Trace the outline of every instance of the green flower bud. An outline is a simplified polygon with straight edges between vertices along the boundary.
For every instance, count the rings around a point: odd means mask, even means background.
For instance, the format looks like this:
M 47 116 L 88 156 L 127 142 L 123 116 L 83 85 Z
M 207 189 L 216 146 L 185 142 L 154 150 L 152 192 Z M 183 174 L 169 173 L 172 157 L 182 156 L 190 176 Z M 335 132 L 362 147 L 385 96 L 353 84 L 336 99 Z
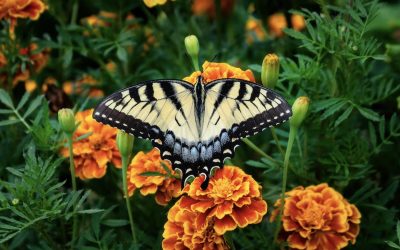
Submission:
M 190 35 L 186 37 L 185 37 L 184 41 L 187 52 L 191 58 L 191 59 L 196 71 L 199 71 L 198 57 L 199 51 L 199 42 L 196 36 L 194 35 Z
M 64 132 L 68 134 L 72 134 L 74 132 L 75 128 L 75 119 L 74 114 L 72 110 L 67 108 L 63 108 L 58 111 L 58 119 L 61 127 Z
M 12 203 L 14 206 L 19 204 L 19 199 L 15 198 L 12 200 Z
M 118 148 L 120 152 L 121 156 L 130 156 L 131 153 L 133 148 L 134 138 L 132 135 L 128 134 L 121 130 L 119 130 L 117 134 L 116 141 Z
M 279 57 L 275 54 L 267 54 L 264 58 L 262 65 L 261 76 L 262 82 L 264 86 L 273 89 L 275 86 L 277 82 L 279 74 Z
M 308 97 L 303 96 L 296 99 L 292 107 L 292 111 L 293 115 L 290 120 L 290 126 L 294 128 L 298 128 L 301 124 L 305 118 L 308 110 L 309 104 L 310 101 Z

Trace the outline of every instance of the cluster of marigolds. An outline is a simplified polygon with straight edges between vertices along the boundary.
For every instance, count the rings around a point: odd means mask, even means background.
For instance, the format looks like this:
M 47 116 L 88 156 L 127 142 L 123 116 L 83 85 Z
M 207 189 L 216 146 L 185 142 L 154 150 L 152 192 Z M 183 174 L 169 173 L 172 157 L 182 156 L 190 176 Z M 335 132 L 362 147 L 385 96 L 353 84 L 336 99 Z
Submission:
M 263 200 L 261 187 L 252 177 L 236 166 L 227 166 L 215 172 L 206 190 L 201 190 L 202 177 L 198 177 L 181 191 L 180 180 L 176 178 L 170 164 L 162 160 L 157 148 L 145 153 L 140 151 L 133 158 L 128 168 L 127 180 L 129 197 L 138 189 L 142 195 L 154 194 L 157 203 L 165 206 L 174 198 L 179 198 L 169 211 L 163 234 L 164 239 L 162 244 L 164 249 L 229 249 L 223 235 L 227 232 L 261 222 L 267 213 L 267 203 Z M 298 187 L 286 193 L 283 211 L 280 212 L 281 200 L 276 201 L 269 221 L 273 221 L 282 213 L 282 226 L 279 239 L 287 242 L 290 249 L 340 249 L 355 241 L 358 234 L 361 215 L 358 209 L 347 201 L 342 195 L 326 184 L 321 184 L 314 186 Z M 83 180 L 103 177 L 110 163 L 117 168 L 121 168 L 121 157 L 116 144 L 117 129 L 96 122 L 92 117 L 93 109 L 76 113 L 75 120 L 79 125 L 73 135 L 75 139 L 84 135 L 91 134 L 73 143 L 73 154 L 76 176 Z M 10 20 L 12 33 L 18 18 L 29 18 L 35 21 L 47 6 L 40 0 L 7 0 L 0 3 L 0 19 L 5 18 Z M 202 74 L 206 81 L 210 81 L 222 78 L 237 78 L 251 81 L 255 80 L 253 73 L 249 70 L 244 71 L 225 63 L 216 63 L 204 62 L 202 73 L 196 72 L 183 79 L 194 84 L 197 75 Z M 19 48 L 20 53 L 29 56 L 33 72 L 39 72 L 47 61 L 49 51 L 36 52 L 37 44 L 32 44 L 27 48 Z M 281 14 L 272 15 L 268 22 L 271 33 L 278 37 L 283 35 L 282 31 L 287 25 L 285 16 Z M 215 16 L 214 1 L 206 1 L 194 0 L 192 8 L 194 13 L 208 13 L 211 18 Z M 251 18 L 247 25 L 247 30 L 254 33 L 248 41 L 251 43 L 255 38 L 263 40 L 266 36 L 259 20 Z M 81 86 L 84 82 L 94 87 L 96 81 L 89 76 L 83 76 L 78 85 L 68 82 L 64 83 L 64 91 L 68 94 L 81 91 Z M 13 84 L 24 80 L 27 90 L 31 91 L 37 86 L 29 82 L 29 71 L 24 72 L 21 67 L 20 71 L 13 76 Z M 83 21 L 94 27 L 107 25 L 106 19 L 92 16 Z M 292 26 L 297 29 L 302 29 L 305 24 L 301 16 L 292 16 Z M 233 0 L 221 0 L 222 12 L 229 12 L 232 8 Z M 167 0 L 143 0 L 149 8 L 166 2 Z M 90 96 L 103 96 L 102 91 L 91 87 Z M 8 64 L 5 56 L 0 53 L 0 67 L 4 67 Z M 113 14 L 102 12 L 101 15 L 107 18 L 116 18 Z M 160 172 L 159 176 L 142 175 L 146 172 Z M 65 147 L 59 151 L 64 156 L 68 156 L 69 152 Z M 49 78 L 45 87 L 56 80 Z M 168 176 L 165 166 L 174 174 Z M 0 79 L 8 78 L 6 74 L 0 74 Z M 112 62 L 108 67 L 112 70 Z

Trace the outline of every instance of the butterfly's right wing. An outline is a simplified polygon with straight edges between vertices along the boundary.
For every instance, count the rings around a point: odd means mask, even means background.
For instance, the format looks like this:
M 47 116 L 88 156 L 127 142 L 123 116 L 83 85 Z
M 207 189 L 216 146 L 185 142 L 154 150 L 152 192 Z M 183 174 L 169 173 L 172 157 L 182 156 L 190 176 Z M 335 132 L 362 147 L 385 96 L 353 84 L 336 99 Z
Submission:
M 195 119 L 194 112 L 193 85 L 184 81 L 176 80 L 155 80 L 136 85 L 117 92 L 111 95 L 101 102 L 96 108 L 93 114 L 94 119 L 100 122 L 122 130 L 135 136 L 152 140 L 153 146 L 159 148 L 162 159 L 169 160 L 174 166 L 182 171 L 182 178 L 184 181 L 188 175 L 195 175 L 195 170 L 191 171 L 187 171 L 182 155 L 186 155 L 184 143 L 188 144 L 199 140 Z

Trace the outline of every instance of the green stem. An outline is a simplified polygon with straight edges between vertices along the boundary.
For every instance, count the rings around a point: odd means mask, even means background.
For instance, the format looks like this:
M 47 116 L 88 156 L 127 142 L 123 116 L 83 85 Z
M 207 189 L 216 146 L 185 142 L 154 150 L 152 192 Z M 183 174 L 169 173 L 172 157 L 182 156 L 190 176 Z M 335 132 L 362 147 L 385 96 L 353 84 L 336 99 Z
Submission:
M 275 159 L 274 159 L 259 148 L 253 143 L 248 139 L 247 138 L 243 138 L 242 141 L 244 142 L 251 148 L 256 152 L 263 156 L 264 157 L 275 163 L 276 163 Z
M 70 23 L 71 25 L 76 24 L 77 17 L 79 5 L 79 1 L 78 3 L 79 0 L 75 0 L 73 3 L 72 10 L 71 19 Z
M 285 154 L 279 142 L 276 132 L 275 133 L 275 128 L 271 128 L 271 133 L 274 140 L 282 156 L 283 159 Z
M 67 133 L 68 147 L 69 151 L 70 171 L 71 176 L 72 188 L 73 192 L 75 193 L 77 189 L 76 185 L 75 168 L 73 156 L 73 137 L 72 139 L 73 134 L 71 133 Z M 78 230 L 77 225 L 77 216 L 75 215 L 76 209 L 76 207 L 74 203 L 74 207 L 73 224 L 72 237 L 71 244 L 71 248 L 72 250 L 76 239 Z
M 191 57 L 192 63 L 194 65 L 195 71 L 200 71 L 198 56 L 194 57 Z
M 29 125 L 25 120 L 19 113 L 16 109 L 13 109 L 14 113 L 17 117 L 24 125 L 28 130 L 30 133 L 32 130 L 32 129 Z
M 135 232 L 134 227 L 133 218 L 130 204 L 129 199 L 127 181 L 127 171 L 129 155 L 122 155 L 121 153 L 122 163 L 122 175 L 123 181 L 122 179 L 124 193 L 126 204 L 127 209 L 130 223 L 131 232 L 134 245 L 137 246 L 137 241 Z
M 274 237 L 274 242 L 277 242 L 278 237 L 280 229 L 281 229 L 281 222 L 283 213 L 285 198 L 286 189 L 287 181 L 287 177 L 289 162 L 289 160 L 292 148 L 297 132 L 297 128 L 292 126 L 291 125 L 290 129 L 288 141 L 288 144 L 285 155 L 283 168 L 282 189 L 281 199 L 280 201 L 279 214 L 277 220 L 277 225 Z

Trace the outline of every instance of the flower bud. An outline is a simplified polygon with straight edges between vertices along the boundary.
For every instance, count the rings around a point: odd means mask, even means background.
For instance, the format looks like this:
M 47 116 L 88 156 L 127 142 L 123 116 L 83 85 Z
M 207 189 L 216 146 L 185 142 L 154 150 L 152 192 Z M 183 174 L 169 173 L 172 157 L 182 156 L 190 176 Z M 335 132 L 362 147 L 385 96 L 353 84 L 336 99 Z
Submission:
M 293 115 L 290 120 L 290 126 L 294 128 L 298 128 L 304 120 L 308 110 L 309 104 L 310 101 L 308 97 L 303 96 L 296 99 L 292 107 L 292 111 Z
M 128 134 L 121 130 L 119 130 L 117 134 L 116 140 L 118 148 L 120 152 L 121 156 L 128 156 L 131 154 L 133 147 L 134 138 L 132 135 Z
M 64 132 L 68 134 L 72 134 L 74 132 L 75 128 L 75 119 L 74 114 L 72 110 L 67 108 L 63 108 L 58 111 L 58 119 L 61 127 Z
M 187 52 L 191 58 L 192 62 L 193 65 L 196 71 L 199 71 L 200 69 L 198 61 L 199 47 L 199 42 L 196 36 L 194 35 L 190 35 L 186 37 L 185 37 L 184 41 Z
M 263 85 L 266 87 L 273 89 L 275 86 L 277 82 L 279 74 L 279 57 L 275 54 L 267 54 L 264 58 L 262 65 L 261 77 Z
M 192 57 L 197 57 L 199 53 L 199 42 L 196 36 L 194 35 L 190 35 L 186 37 L 185 36 L 184 43 L 185 41 L 185 46 L 188 54 Z

